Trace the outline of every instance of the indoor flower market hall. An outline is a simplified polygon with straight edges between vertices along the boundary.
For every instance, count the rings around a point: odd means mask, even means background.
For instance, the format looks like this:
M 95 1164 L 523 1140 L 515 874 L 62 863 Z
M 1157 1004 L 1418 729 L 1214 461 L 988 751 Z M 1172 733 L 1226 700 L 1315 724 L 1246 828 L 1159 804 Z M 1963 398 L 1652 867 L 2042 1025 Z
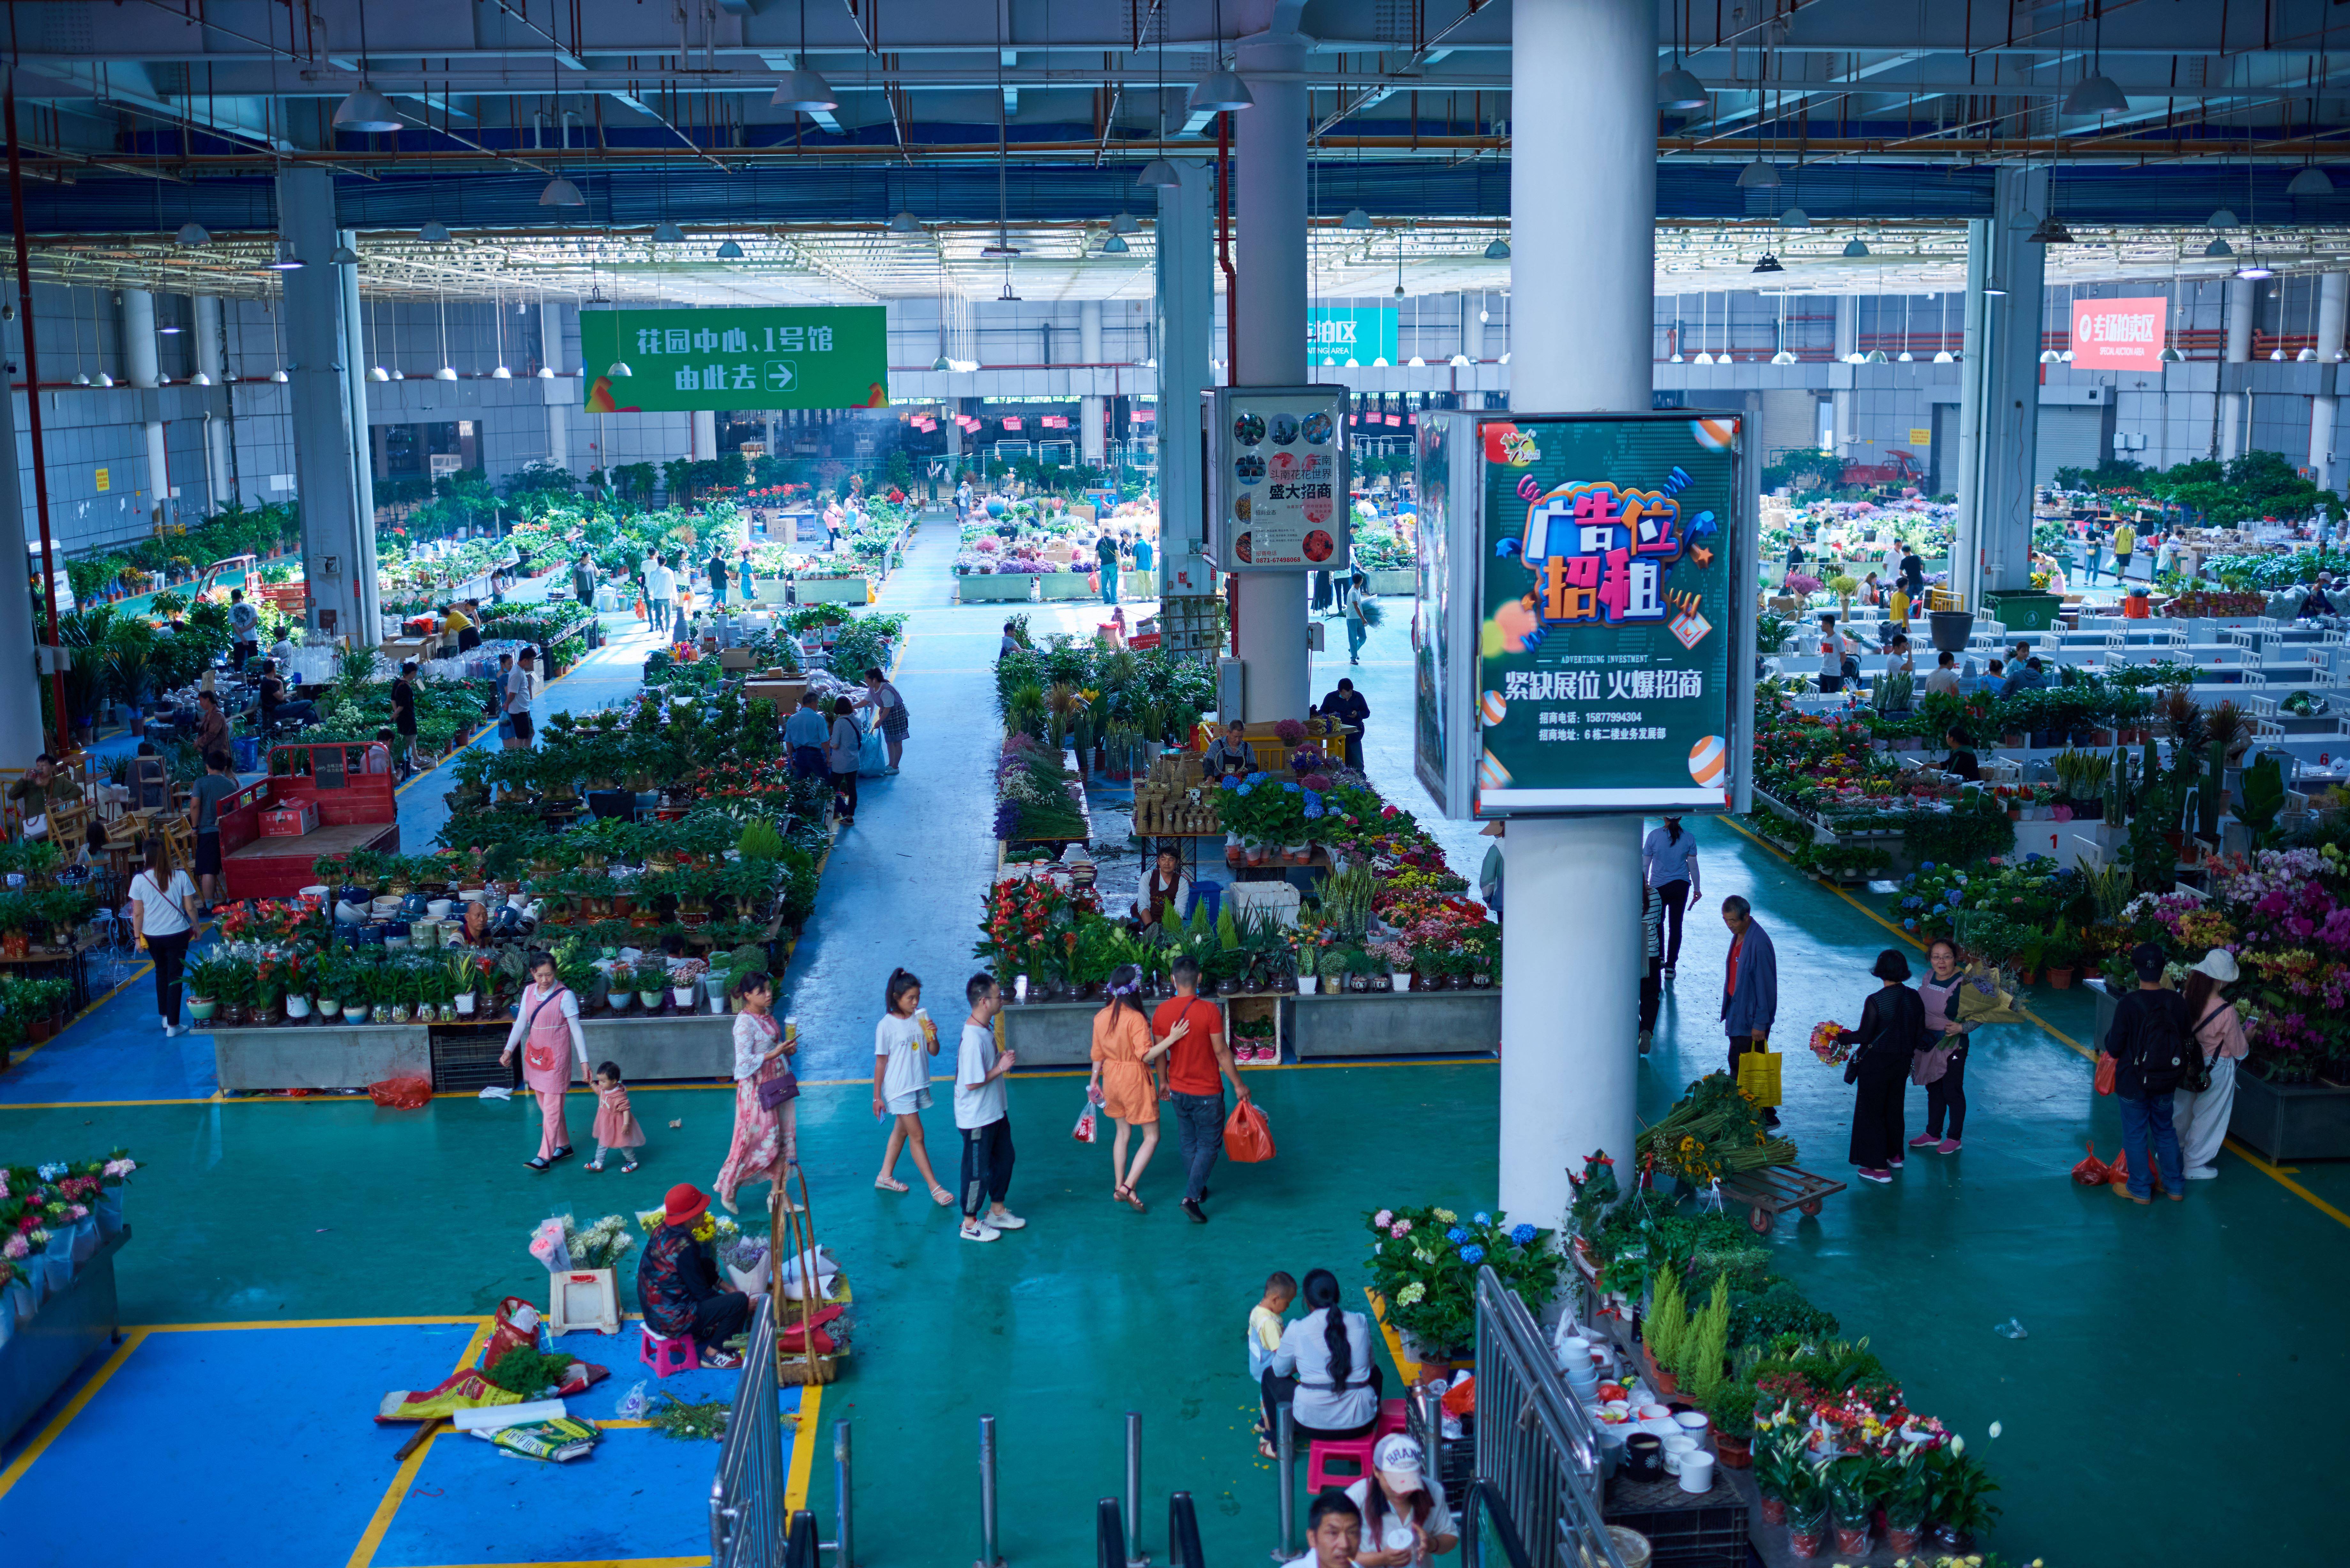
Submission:
M 1824 813 L 1764 798 L 1961 749 L 1915 727 L 1889 742 L 1873 582 L 1921 556 L 1917 681 L 1953 608 L 1970 722 L 2004 711 L 1975 667 L 2028 640 L 2056 691 L 2129 667 L 2131 598 L 2172 601 L 2183 657 L 2245 674 L 2262 742 L 2295 740 L 2282 700 L 2350 681 L 2339 612 L 2302 643 L 2235 638 L 2216 568 L 2129 551 L 2087 471 L 2267 461 L 2302 487 L 2293 519 L 2238 513 L 2245 554 L 2327 560 L 2308 496 L 2334 493 L 2350 241 L 2325 5 L 2061 4 L 1897 17 L 1861 0 L 1747 0 L 1719 13 L 1620 0 L 1231 0 L 1101 8 L 318 0 L 12 6 L 6 481 L 28 576 L 0 605 L 0 934 L 85 891 L 61 947 L 0 945 L 0 1563 L 467 1568 L 1407 1561 L 1372 1537 L 1423 1488 L 1427 1556 L 1507 1568 L 1785 1563 L 1810 1507 L 1821 1562 L 2085 1564 L 2334 1560 L 2332 1424 L 2287 1417 L 2248 1442 L 2220 1413 L 2349 1398 L 2350 1164 L 2252 1137 L 2252 1105 L 2334 1105 L 2342 1057 L 2272 1086 L 2253 934 L 2171 904 L 2167 957 L 2222 947 L 2254 1040 L 2212 1168 L 2141 1202 L 2104 1175 L 2140 1104 L 2094 1084 L 2129 953 L 2043 959 L 1965 1046 L 1964 1137 L 1896 1073 L 1888 1182 L 1862 1177 L 1887 1098 L 1843 1070 L 1896 965 L 1914 993 L 1973 877 L 2019 901 L 1987 912 L 2044 945 L 2134 865 L 2118 822 L 2074 873 L 2091 815 L 1988 788 L 2057 778 L 2044 736 L 1974 733 L 1986 786 L 1837 870 Z M 2341 853 L 2304 847 L 2262 888 L 2303 910 L 2312 996 L 2343 986 Z M 1178 1039 L 1162 1096 L 1140 1054 L 1172 1027 L 1171 952 L 1206 959 L 1227 1064 Z M 2124 706 L 2078 748 L 2199 769 L 2181 740 Z M 2346 739 L 2305 746 L 2284 830 L 2322 832 Z M 717 1334 L 647 1314 L 698 1269 L 745 1312 Z M 327 1017 L 327 974 L 465 977 Z M 1380 1397 L 1348 1405 L 1323 1326 L 1350 1314 Z M 1875 697 L 1822 686 L 1821 613 L 1842 618 Z M 219 774 L 172 727 L 200 685 L 229 720 Z M 179 880 L 229 843 L 222 892 L 175 941 Z M 583 1007 L 577 1031 L 532 1013 L 538 947 Z M 584 1044 L 559 1151 L 532 1088 Z M 1775 1052 L 1776 1097 L 1731 1054 L 1727 1008 Z M 1006 1006 L 962 1045 L 970 977 L 994 966 Z M 1149 922 L 1163 844 L 1201 901 Z M 154 965 L 186 950 L 188 1012 L 162 1029 Z M 796 1137 L 795 1215 L 768 1199 L 779 1124 Z M 1213 784 L 1225 719 L 1263 796 Z M 775 1285 L 776 1261 L 813 1243 L 819 1300 Z M 1681 900 L 1647 948 L 1642 886 L 1679 877 Z M 1978 795 L 2002 842 L 1979 858 L 1951 826 Z M 1009 1190 L 961 1163 L 991 1116 Z M 2259 757 L 2210 766 L 2247 820 Z M 1034 893 L 1051 935 L 1006 929 L 999 900 Z M 2158 324 L 2136 348 L 2094 340 L 2128 307 Z M 908 971 L 941 1045 L 890 1011 Z M 1261 1441 L 1267 1363 L 1299 1384 Z M 1748 1216 L 1761 1158 L 1796 1198 Z M 798 1096 L 767 1105 L 769 1022 Z M 1146 1031 L 1107 995 L 1137 961 Z M 529 644 L 540 672 L 511 683 L 490 656 Z M 730 1002 L 734 981 L 771 966 L 773 1003 Z

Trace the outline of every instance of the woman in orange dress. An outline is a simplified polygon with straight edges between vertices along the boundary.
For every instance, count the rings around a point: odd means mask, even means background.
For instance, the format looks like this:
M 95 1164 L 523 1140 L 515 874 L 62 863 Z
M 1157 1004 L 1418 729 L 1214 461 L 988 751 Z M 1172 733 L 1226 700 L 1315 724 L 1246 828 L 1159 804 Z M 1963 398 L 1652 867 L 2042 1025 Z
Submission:
M 1152 1066 L 1185 1032 L 1182 1026 L 1157 1045 L 1138 1001 L 1142 976 L 1135 965 L 1118 968 L 1109 980 L 1107 1002 L 1092 1022 L 1090 1098 L 1117 1122 L 1113 1145 L 1113 1199 L 1143 1212 L 1147 1207 L 1133 1189 L 1154 1154 L 1159 1138 L 1159 1095 Z M 1141 1143 L 1128 1165 L 1129 1133 L 1139 1128 Z

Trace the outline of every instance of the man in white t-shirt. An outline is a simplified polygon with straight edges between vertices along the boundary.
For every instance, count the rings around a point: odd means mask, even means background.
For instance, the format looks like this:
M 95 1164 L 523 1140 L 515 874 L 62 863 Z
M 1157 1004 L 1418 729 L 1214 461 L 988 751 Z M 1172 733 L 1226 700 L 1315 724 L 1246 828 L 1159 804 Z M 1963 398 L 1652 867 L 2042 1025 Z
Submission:
M 1288 1563 L 1284 1568 L 1355 1568 L 1357 1554 L 1362 1543 L 1362 1521 L 1358 1506 L 1342 1491 L 1326 1490 L 1313 1501 L 1307 1515 L 1307 1553 Z
M 677 584 L 675 574 L 657 554 L 649 562 L 644 576 L 650 628 L 657 633 L 665 632 L 669 627 L 676 598 Z
M 1345 1495 L 1363 1511 L 1362 1543 L 1356 1559 L 1357 1568 L 1401 1568 L 1451 1552 L 1458 1543 L 1457 1527 L 1440 1482 L 1424 1472 L 1419 1442 L 1405 1433 L 1391 1433 L 1379 1438 L 1373 1450 L 1371 1474 L 1346 1488 Z M 1427 1511 L 1418 1512 L 1423 1498 Z
M 960 1232 L 964 1240 L 992 1242 L 1003 1231 L 1024 1228 L 1025 1220 L 1003 1207 L 1014 1160 L 1008 1120 L 1008 1087 L 1004 1080 L 1014 1063 L 1014 1054 L 996 1050 L 993 1023 L 1002 1006 L 1001 990 L 993 976 L 983 972 L 972 976 L 965 988 L 971 1012 L 961 1033 L 953 1095 L 955 1122 L 963 1137 L 960 1188 L 963 1217 Z M 990 1201 L 983 1218 L 980 1208 L 983 1196 Z

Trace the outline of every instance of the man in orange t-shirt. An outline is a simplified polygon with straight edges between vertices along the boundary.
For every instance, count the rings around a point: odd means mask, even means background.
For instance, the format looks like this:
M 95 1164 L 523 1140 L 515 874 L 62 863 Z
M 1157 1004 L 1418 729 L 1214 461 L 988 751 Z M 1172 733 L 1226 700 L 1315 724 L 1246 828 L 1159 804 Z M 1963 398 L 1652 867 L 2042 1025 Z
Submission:
M 1222 1147 L 1225 1112 L 1222 1081 L 1229 1076 L 1240 1104 L 1249 1104 L 1250 1095 L 1239 1078 L 1225 1034 L 1222 1009 L 1196 994 L 1200 970 L 1194 959 L 1179 957 L 1170 971 L 1177 995 L 1159 1005 L 1150 1023 L 1154 1043 L 1164 1043 L 1179 1024 L 1189 1023 L 1184 1035 L 1174 1043 L 1167 1056 L 1166 1079 L 1175 1107 L 1185 1173 L 1184 1211 L 1197 1223 L 1208 1220 L 1201 1204 L 1207 1194 L 1206 1179 Z

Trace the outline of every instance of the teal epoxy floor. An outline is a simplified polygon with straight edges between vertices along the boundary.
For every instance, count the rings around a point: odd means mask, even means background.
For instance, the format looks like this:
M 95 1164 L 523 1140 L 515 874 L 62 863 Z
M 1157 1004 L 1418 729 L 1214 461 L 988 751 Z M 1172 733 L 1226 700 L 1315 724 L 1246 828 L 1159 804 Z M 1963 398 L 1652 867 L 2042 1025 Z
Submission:
M 1143 1182 L 1148 1216 L 1109 1206 L 1104 1149 L 1069 1141 L 1078 1079 L 1025 1076 L 1012 1093 L 1022 1160 L 1012 1199 L 1033 1227 L 986 1248 L 956 1241 L 944 1210 L 869 1187 L 881 1142 L 860 1084 L 811 1087 L 799 1108 L 820 1226 L 856 1284 L 856 1355 L 822 1407 L 857 1428 L 862 1559 L 885 1563 L 976 1553 L 975 1417 L 1002 1418 L 1003 1550 L 1014 1563 L 1080 1559 L 1095 1498 L 1118 1491 L 1121 1413 L 1144 1412 L 1147 1492 L 1186 1488 L 1201 1499 L 1211 1561 L 1248 1562 L 1273 1543 L 1272 1477 L 1250 1445 L 1238 1330 L 1267 1269 L 1331 1265 L 1356 1289 L 1363 1213 L 1388 1201 L 1489 1201 L 1496 1074 L 1491 1065 L 1378 1065 L 1255 1072 L 1282 1152 L 1270 1166 L 1219 1168 L 1206 1228 L 1176 1212 L 1171 1139 Z M 2339 1326 L 2345 1278 L 2344 1225 L 2233 1154 L 2181 1204 L 2141 1210 L 2067 1180 L 2085 1138 L 2115 1147 L 2117 1118 L 2088 1092 L 2088 1064 L 2044 1033 L 1999 1030 L 1977 1047 L 1967 1149 L 1952 1158 L 1917 1154 L 1895 1186 L 1838 1194 L 1821 1220 L 1780 1232 L 1783 1268 L 1904 1376 L 1917 1405 L 1948 1417 L 1997 1465 L 2009 1516 L 1993 1544 L 2053 1564 L 2234 1561 L 2247 1534 L 2278 1560 L 2332 1561 L 2330 1401 L 2350 1390 Z M 528 1173 L 529 1116 L 519 1107 L 453 1099 L 409 1114 L 351 1102 L 0 1107 L 0 1140 L 14 1159 L 126 1142 L 149 1161 L 128 1203 L 138 1239 L 121 1256 L 126 1318 L 143 1324 L 471 1313 L 541 1288 L 522 1241 L 537 1216 L 647 1206 L 672 1180 L 708 1181 L 728 1139 L 726 1093 L 679 1088 L 638 1096 L 651 1144 L 640 1174 Z M 984 836 L 994 737 L 989 672 L 1002 607 L 945 605 L 951 528 L 935 526 L 884 598 L 917 617 L 899 677 L 914 719 L 906 774 L 876 785 L 828 869 L 816 919 L 792 967 L 789 1002 L 810 1032 L 811 1076 L 864 1077 L 882 977 L 901 962 L 931 980 L 934 1016 L 951 1023 L 993 851 Z M 1856 1017 L 1873 955 L 1895 940 L 1861 911 L 1723 826 L 1701 824 L 1708 906 L 1733 890 L 1752 897 L 1780 950 L 1790 1129 L 1811 1168 L 1842 1174 L 1849 1090 L 1800 1051 L 1812 1021 Z M 1642 1084 L 1642 1114 L 1654 1116 L 1721 1055 L 1715 1004 L 1727 933 L 1699 909 Z M 1374 705 L 1369 761 L 1382 786 L 1409 803 L 1404 614 L 1394 615 L 1354 671 Z M 163 1071 L 164 1042 L 138 1029 L 143 1001 L 101 1040 L 87 1020 L 57 1044 L 114 1060 L 122 1083 Z M 129 1438 L 107 1449 L 117 1479 L 195 1517 L 197 1480 L 143 1461 Z M 372 1377 L 386 1386 L 440 1376 L 457 1342 L 439 1336 Z M 139 1411 L 107 1388 L 69 1435 L 135 1433 Z M 53 1449 L 0 1505 L 0 1551 L 12 1506 L 73 1481 Z M 2076 1040 L 2087 1039 L 2087 997 L 2041 992 L 2034 1010 Z M 349 1540 L 328 1530 L 286 1542 L 287 1562 L 341 1563 Z M 2345 1171 L 2303 1166 L 2289 1179 L 2341 1207 Z M 1485 842 L 1458 825 L 1431 825 L 1470 875 Z M 1034 606 L 1035 628 L 1089 626 L 1098 606 Z M 182 1546 L 223 1556 L 248 1542 L 241 1524 Z M 943 1166 L 955 1142 L 941 1090 L 929 1135 Z M 829 1465 L 818 1461 L 811 1505 L 830 1514 Z M 1343 655 L 1316 661 L 1315 697 L 1345 669 Z M 349 1408 L 351 1455 L 378 1436 Z M 2020 1342 L 1991 1332 L 2012 1316 L 2030 1331 Z M 1157 1504 L 1145 1534 L 1164 1552 Z

